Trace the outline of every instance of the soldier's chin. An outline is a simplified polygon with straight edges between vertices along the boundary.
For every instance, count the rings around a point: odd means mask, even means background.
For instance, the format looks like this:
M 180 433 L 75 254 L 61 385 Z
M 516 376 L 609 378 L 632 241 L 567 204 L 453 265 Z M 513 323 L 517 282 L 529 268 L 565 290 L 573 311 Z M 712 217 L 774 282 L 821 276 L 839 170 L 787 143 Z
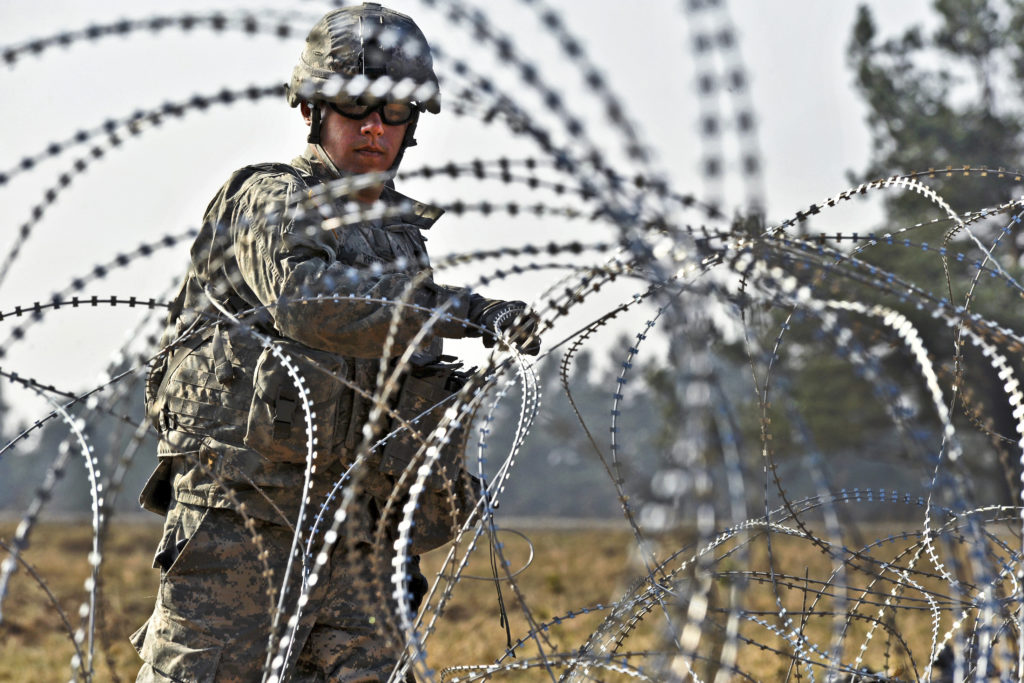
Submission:
M 358 163 L 359 173 L 366 173 L 383 172 L 387 171 L 391 164 L 391 161 L 387 155 L 374 152 L 356 152 L 355 156 Z

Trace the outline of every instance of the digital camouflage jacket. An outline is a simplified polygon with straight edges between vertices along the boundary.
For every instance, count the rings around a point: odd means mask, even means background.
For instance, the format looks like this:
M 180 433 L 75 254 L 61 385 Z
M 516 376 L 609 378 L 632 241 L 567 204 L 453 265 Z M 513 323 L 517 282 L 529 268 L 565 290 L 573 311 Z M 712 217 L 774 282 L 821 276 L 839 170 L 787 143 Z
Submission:
M 294 522 L 302 496 L 307 448 L 307 425 L 296 374 L 313 410 L 317 460 L 309 499 L 318 504 L 351 464 L 364 434 L 386 345 L 390 339 L 387 362 L 403 353 L 440 305 L 449 314 L 435 321 L 416 349 L 431 358 L 441 355 L 441 336 L 463 337 L 467 329 L 457 321 L 480 296 L 432 283 L 424 235 L 442 211 L 408 199 L 387 187 L 379 203 L 399 215 L 354 222 L 342 215 L 359 205 L 328 195 L 337 176 L 309 149 L 289 164 L 259 164 L 237 170 L 210 203 L 191 253 L 191 267 L 170 312 L 161 346 L 170 350 L 153 368 L 147 388 L 147 408 L 160 433 L 160 466 L 140 497 L 145 508 L 164 513 L 171 495 L 182 502 L 210 507 L 233 507 L 243 502 L 249 515 L 275 523 Z M 394 478 L 371 466 L 362 485 L 379 498 L 386 497 Z

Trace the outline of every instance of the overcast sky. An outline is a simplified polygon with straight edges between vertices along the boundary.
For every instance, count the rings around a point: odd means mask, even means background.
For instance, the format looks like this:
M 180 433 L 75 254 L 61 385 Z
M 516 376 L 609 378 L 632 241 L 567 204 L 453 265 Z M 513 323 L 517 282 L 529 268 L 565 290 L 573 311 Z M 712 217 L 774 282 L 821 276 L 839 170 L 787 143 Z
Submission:
M 198 224 L 207 201 L 233 169 L 250 162 L 289 159 L 302 149 L 304 132 L 299 115 L 278 98 L 197 113 L 144 135 L 89 167 L 44 215 L 0 289 L 0 312 L 41 300 L 120 252 Z M 301 48 L 302 34 L 286 39 L 199 30 L 186 34 L 176 29 L 80 43 L 0 67 L 0 170 L 7 171 L 25 156 L 110 118 L 230 87 L 284 83 Z M 739 37 L 738 52 L 750 79 L 769 216 L 777 220 L 847 188 L 846 171 L 864 168 L 869 152 L 864 110 L 855 96 L 843 57 L 858 3 L 841 0 L 734 0 L 727 5 Z M 638 131 L 677 192 L 703 194 L 691 38 L 681 1 L 549 0 L 624 103 Z M 64 313 L 32 334 L 0 365 L 46 381 L 82 389 L 96 375 L 138 316 L 113 311 Z M 601 115 L 601 107 L 581 85 L 581 77 L 525 2 L 493 0 L 478 4 L 552 86 L 564 91 L 568 107 L 586 121 L 593 140 L 615 160 L 623 145 Z M 117 19 L 247 7 L 254 3 L 181 0 L 169 3 L 0 0 L 0 46 Z M 405 168 L 482 158 L 540 156 L 537 148 L 499 128 L 449 114 L 450 110 L 421 124 L 420 145 L 406 156 Z M 473 39 L 471 32 L 420 0 L 396 0 L 388 5 L 412 15 L 439 52 L 464 58 L 478 72 L 488 74 L 548 126 L 558 126 L 516 76 Z M 433 257 L 473 248 L 563 238 L 576 229 L 545 221 L 481 220 L 479 215 L 463 221 L 448 217 L 429 235 Z M 6 254 L 43 193 L 83 152 L 76 151 L 0 186 L 0 253 Z M 181 244 L 176 250 L 137 264 L 86 289 L 88 294 L 161 297 L 183 268 L 188 248 Z M 476 200 L 506 191 L 473 183 L 449 185 L 416 181 L 400 188 L 423 200 Z M 895 33 L 909 23 L 926 20 L 926 0 L 869 1 L 884 31 Z M 866 209 L 827 217 L 840 223 L 820 229 L 869 230 L 880 214 Z M 513 298 L 535 298 L 550 281 L 499 282 L 492 293 Z M 309 26 L 326 5 L 276 2 L 271 10 L 308 16 Z M 451 60 L 438 60 L 438 72 L 451 83 Z M 726 201 L 741 204 L 742 193 L 731 189 Z M 601 239 L 610 235 L 595 230 L 583 236 Z

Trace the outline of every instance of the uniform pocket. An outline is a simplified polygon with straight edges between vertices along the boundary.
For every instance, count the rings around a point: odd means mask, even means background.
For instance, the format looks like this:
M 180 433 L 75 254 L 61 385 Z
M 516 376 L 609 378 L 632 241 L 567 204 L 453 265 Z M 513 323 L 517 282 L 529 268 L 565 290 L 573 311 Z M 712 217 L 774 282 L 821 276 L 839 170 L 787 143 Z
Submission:
M 345 362 L 339 356 L 315 350 L 293 342 L 284 342 L 264 349 L 257 361 L 254 378 L 253 393 L 244 440 L 244 444 L 272 462 L 305 463 L 311 436 L 313 449 L 320 453 L 328 452 L 334 444 L 339 402 L 345 385 L 338 378 L 344 376 Z M 311 415 L 312 433 L 308 431 L 304 402 L 308 402 Z M 286 357 L 292 370 L 283 362 L 280 356 Z
M 178 503 L 169 512 L 164 534 L 153 565 L 161 568 L 160 588 L 154 612 L 143 626 L 131 636 L 131 642 L 147 665 L 140 673 L 139 680 L 214 681 L 222 654 L 222 644 L 206 629 L 202 619 L 196 617 L 195 608 L 198 601 L 204 599 L 206 585 L 190 581 L 194 568 L 202 566 L 205 558 L 217 547 L 218 541 L 210 535 L 208 527 L 212 510 L 188 506 Z M 184 582 L 179 574 L 186 574 Z
M 132 635 L 132 642 L 141 657 L 162 680 L 198 682 L 214 682 L 220 661 L 222 648 L 221 644 L 205 633 L 195 628 L 185 620 L 177 619 L 159 607 L 142 628 Z
M 422 554 L 441 546 L 454 538 L 458 528 L 466 522 L 479 499 L 480 480 L 462 470 L 456 479 L 448 481 L 449 491 L 436 491 L 426 490 L 421 495 L 413 515 L 413 526 L 410 535 L 410 552 L 415 555 Z
M 390 428 L 399 431 L 384 444 L 380 467 L 381 472 L 396 478 L 415 464 L 422 463 L 425 456 L 425 442 L 442 422 L 448 409 L 455 404 L 453 398 L 465 380 L 465 374 L 458 372 L 459 364 L 433 363 L 412 368 L 404 378 L 394 409 L 397 416 L 409 423 L 413 431 L 404 427 L 399 420 L 391 420 Z M 444 437 L 438 444 L 439 452 L 426 479 L 426 489 L 420 495 L 413 517 L 413 527 L 410 536 L 412 552 L 417 554 L 431 550 L 451 540 L 455 531 L 469 516 L 477 500 L 477 481 L 465 471 L 462 463 L 468 434 L 463 426 L 450 422 Z M 402 493 L 407 494 L 412 482 L 407 479 Z
M 399 430 L 383 446 L 380 471 L 397 478 L 423 449 L 425 441 L 441 423 L 448 408 L 454 404 L 453 395 L 457 393 L 446 387 L 452 372 L 448 367 L 439 366 L 421 374 L 407 374 L 404 378 L 394 410 L 395 414 L 410 424 L 412 430 L 405 428 L 399 420 L 393 419 L 390 423 L 390 430 Z M 439 444 L 440 453 L 426 482 L 431 491 L 442 491 L 446 483 L 457 479 L 462 467 L 462 461 L 466 443 L 466 432 L 460 425 L 450 423 L 443 443 Z
M 167 371 L 166 385 L 151 405 L 162 414 L 155 417 L 162 419 L 161 432 L 176 431 L 192 434 L 212 435 L 222 441 L 237 443 L 241 435 L 249 405 L 248 381 L 251 371 L 247 366 L 246 357 L 236 352 L 228 330 L 217 327 L 210 336 L 180 349 L 185 354 L 180 358 L 175 357 Z M 256 356 L 250 351 L 249 361 Z

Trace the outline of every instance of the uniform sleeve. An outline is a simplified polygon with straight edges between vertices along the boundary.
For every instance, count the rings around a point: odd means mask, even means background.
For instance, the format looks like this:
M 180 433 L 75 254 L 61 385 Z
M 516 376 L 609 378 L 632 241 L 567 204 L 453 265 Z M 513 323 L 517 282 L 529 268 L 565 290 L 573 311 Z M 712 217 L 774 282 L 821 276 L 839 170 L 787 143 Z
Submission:
M 231 221 L 231 240 L 241 277 L 262 305 L 266 306 L 278 331 L 283 335 L 312 347 L 352 357 L 378 358 L 389 334 L 393 334 L 393 347 L 396 353 L 408 345 L 430 317 L 430 311 L 440 299 L 435 288 L 419 286 L 410 295 L 411 277 L 401 272 L 389 272 L 386 265 L 380 269 L 362 268 L 341 261 L 325 240 L 319 217 L 303 219 L 290 209 L 306 190 L 298 179 L 285 174 L 259 178 L 241 193 Z M 403 298 L 419 307 L 401 306 L 397 327 L 392 330 L 395 302 Z

